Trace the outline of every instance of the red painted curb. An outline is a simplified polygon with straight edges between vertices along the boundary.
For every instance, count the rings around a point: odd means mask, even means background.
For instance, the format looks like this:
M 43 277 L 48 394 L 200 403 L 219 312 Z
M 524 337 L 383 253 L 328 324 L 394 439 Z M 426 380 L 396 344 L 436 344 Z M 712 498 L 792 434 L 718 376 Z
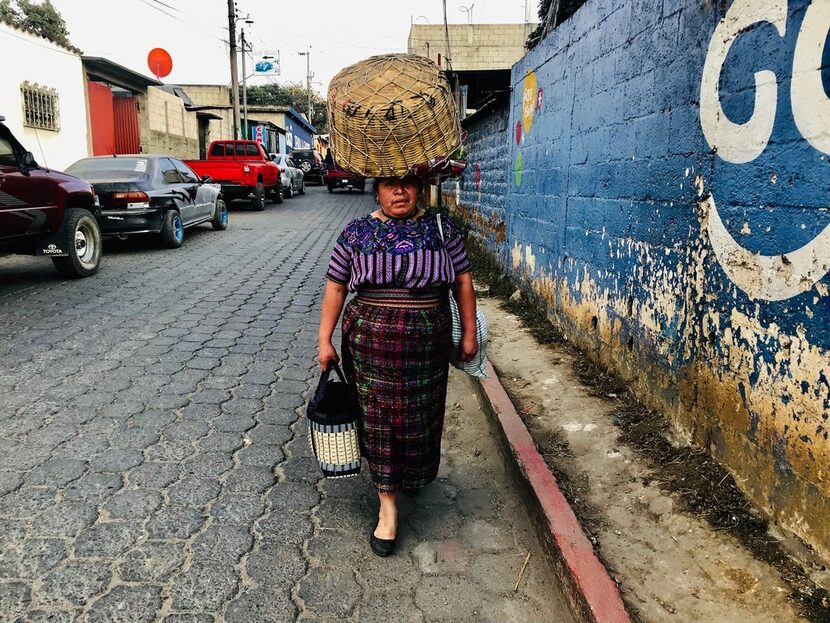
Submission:
M 532 438 L 499 380 L 489 360 L 486 364 L 487 378 L 479 382 L 480 392 L 493 417 L 493 424 L 497 424 L 508 458 L 512 458 L 518 476 L 526 491 L 542 542 L 552 557 L 558 574 L 565 584 L 566 594 L 574 618 L 582 623 L 630 623 L 619 590 L 595 554 L 593 548 L 569 504 L 559 488 L 555 478 L 537 449 Z

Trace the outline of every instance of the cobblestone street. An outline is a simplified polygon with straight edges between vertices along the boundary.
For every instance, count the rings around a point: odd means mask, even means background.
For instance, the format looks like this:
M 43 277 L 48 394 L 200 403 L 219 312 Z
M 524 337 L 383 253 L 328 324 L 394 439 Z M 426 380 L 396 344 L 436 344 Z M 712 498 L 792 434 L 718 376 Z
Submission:
M 78 281 L 61 281 L 48 260 L 0 257 L 0 623 L 46 622 L 59 623 L 249 623 L 291 621 L 569 621 L 569 616 L 506 474 L 469 380 L 458 373 L 451 376 L 444 464 L 438 480 L 416 498 L 402 498 L 398 553 L 390 559 L 375 558 L 367 544 L 378 504 L 367 477 L 323 482 L 307 444 L 304 405 L 318 378 L 314 360 L 323 275 L 333 241 L 347 220 L 372 210 L 371 194 L 328 194 L 324 188 L 310 187 L 307 194 L 255 213 L 234 205 L 228 231 L 188 230 L 181 250 L 161 250 L 150 240 L 108 241 L 98 276 Z M 528 551 L 533 553 L 517 592 L 513 590 Z

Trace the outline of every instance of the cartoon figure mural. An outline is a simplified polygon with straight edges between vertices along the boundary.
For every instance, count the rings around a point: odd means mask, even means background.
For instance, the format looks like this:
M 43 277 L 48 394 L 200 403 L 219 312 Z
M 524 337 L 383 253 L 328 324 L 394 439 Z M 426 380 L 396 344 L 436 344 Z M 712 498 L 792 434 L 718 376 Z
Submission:
M 830 2 L 823 0 L 737 0 L 707 4 L 686 0 L 663 3 L 662 12 L 630 0 L 591 0 L 513 67 L 509 124 L 503 135 L 508 152 L 509 188 L 504 209 L 506 237 L 494 251 L 546 300 L 571 338 L 638 387 L 642 396 L 671 415 L 677 433 L 707 448 L 738 477 L 748 495 L 775 520 L 798 534 L 830 560 L 830 273 Z

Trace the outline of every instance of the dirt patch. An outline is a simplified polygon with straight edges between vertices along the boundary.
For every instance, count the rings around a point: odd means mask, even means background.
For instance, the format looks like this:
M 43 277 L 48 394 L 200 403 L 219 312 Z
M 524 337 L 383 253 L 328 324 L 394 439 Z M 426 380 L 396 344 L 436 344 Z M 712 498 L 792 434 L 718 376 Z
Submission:
M 539 343 L 549 345 L 554 362 L 569 366 L 587 394 L 604 402 L 605 416 L 615 428 L 618 442 L 631 449 L 648 470 L 641 477 L 641 487 L 656 487 L 670 495 L 677 512 L 705 520 L 715 534 L 732 536 L 749 551 L 755 559 L 773 566 L 787 587 L 788 599 L 799 616 L 816 623 L 830 623 L 830 595 L 811 580 L 800 563 L 791 557 L 778 541 L 769 534 L 767 521 L 745 498 L 730 475 L 703 450 L 691 447 L 675 447 L 668 441 L 669 423 L 665 416 L 644 406 L 626 384 L 605 368 L 597 365 L 565 339 L 549 321 L 546 311 L 532 296 L 525 295 L 519 300 L 502 301 L 503 310 L 516 316 Z M 617 569 L 615 556 L 604 553 L 603 542 L 616 531 L 604 517 L 603 505 L 592 502 L 591 479 L 577 464 L 567 436 L 545 419 L 545 409 L 535 402 L 527 381 L 520 380 L 517 365 L 508 375 L 506 386 L 548 464 L 606 565 L 624 589 L 626 583 L 625 572 Z M 517 289 L 491 255 L 471 239 L 467 248 L 473 259 L 476 280 L 490 285 L 490 294 L 504 300 Z M 750 572 L 740 565 L 722 564 L 720 574 L 737 596 L 757 594 L 764 590 L 757 571 Z M 654 597 L 656 604 L 670 615 L 679 612 L 675 604 Z M 623 590 L 626 602 L 637 619 L 642 605 Z M 642 620 L 658 620 L 647 612 Z M 702 574 L 712 572 L 703 566 Z

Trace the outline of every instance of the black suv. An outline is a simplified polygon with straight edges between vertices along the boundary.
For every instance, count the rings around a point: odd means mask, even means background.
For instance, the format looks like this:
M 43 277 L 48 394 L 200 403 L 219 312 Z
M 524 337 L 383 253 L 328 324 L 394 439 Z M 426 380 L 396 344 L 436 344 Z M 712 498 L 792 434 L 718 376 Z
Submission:
M 326 182 L 326 167 L 323 159 L 321 155 L 318 151 L 311 149 L 293 149 L 290 154 L 291 158 L 295 161 L 297 167 L 301 169 L 304 173 L 306 181 L 314 181 L 323 186 Z

